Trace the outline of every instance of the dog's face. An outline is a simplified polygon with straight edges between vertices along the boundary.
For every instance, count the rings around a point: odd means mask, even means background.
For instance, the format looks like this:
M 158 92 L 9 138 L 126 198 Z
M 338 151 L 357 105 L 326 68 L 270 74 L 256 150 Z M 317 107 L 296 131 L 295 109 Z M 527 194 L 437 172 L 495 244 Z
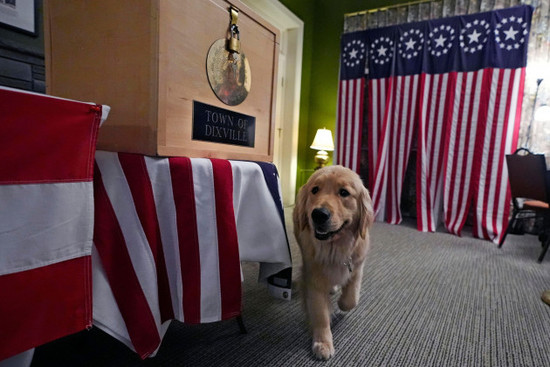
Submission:
M 360 178 L 355 172 L 341 166 L 329 166 L 316 171 L 304 186 L 300 189 L 295 210 L 295 223 L 303 230 L 309 228 L 316 239 L 320 241 L 337 241 L 345 233 L 353 233 L 365 238 L 368 228 L 373 221 L 373 214 L 371 200 L 368 190 L 364 187 Z

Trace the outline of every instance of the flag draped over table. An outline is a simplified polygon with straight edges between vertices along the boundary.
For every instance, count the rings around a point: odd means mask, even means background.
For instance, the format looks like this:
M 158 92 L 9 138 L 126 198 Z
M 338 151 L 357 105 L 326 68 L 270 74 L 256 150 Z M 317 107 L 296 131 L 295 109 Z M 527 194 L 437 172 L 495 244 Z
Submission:
M 94 324 L 130 347 L 143 358 L 155 354 L 171 319 L 189 323 L 203 323 L 224 320 L 241 314 L 241 260 L 270 262 L 268 267 L 261 266 L 260 275 L 263 280 L 292 265 L 282 217 L 277 209 L 283 204 L 272 196 L 268 181 L 279 183 L 276 176 L 264 177 L 267 169 L 253 162 L 240 162 L 217 159 L 175 157 L 167 158 L 151 157 L 135 154 L 98 151 L 96 155 L 96 166 L 94 182 L 96 212 L 94 242 Z M 282 291 L 290 294 L 290 278 Z
M 416 135 L 417 161 L 417 222 L 419 231 L 434 231 L 441 220 L 451 233 L 459 234 L 473 205 L 474 235 L 497 242 L 502 236 L 508 220 L 510 196 L 504 157 L 516 148 L 518 137 L 532 8 L 528 5 L 476 14 L 406 24 L 343 34 L 337 133 L 338 162 L 358 171 L 357 163 L 347 160 L 346 155 L 357 156 L 359 146 L 348 142 L 361 141 L 361 122 L 363 117 L 345 112 L 352 110 L 361 113 L 362 93 L 358 89 L 351 98 L 344 86 L 351 82 L 358 84 L 367 79 L 367 142 L 369 157 L 369 183 L 377 219 L 399 224 L 401 220 L 400 203 L 403 183 L 413 139 Z
M 92 321 L 91 256 L 93 229 L 93 161 L 97 134 L 103 111 L 105 119 L 108 107 L 66 100 L 8 89 L 0 87 L 0 360 L 61 337 L 91 327 Z
M 144 358 L 158 349 L 162 335 L 161 323 L 175 318 L 188 323 L 211 322 L 237 316 L 241 311 L 241 275 L 235 217 L 233 212 L 232 171 L 229 161 L 201 159 L 192 161 L 184 157 L 161 159 L 134 154 L 98 152 L 96 158 L 95 198 L 96 212 L 94 242 L 135 350 Z

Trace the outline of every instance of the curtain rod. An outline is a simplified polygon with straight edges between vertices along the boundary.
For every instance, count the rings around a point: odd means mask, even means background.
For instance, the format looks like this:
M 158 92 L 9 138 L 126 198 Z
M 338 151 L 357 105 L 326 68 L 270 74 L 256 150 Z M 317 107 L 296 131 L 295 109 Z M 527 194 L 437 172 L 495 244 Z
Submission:
M 440 0 L 418 0 L 414 1 L 411 1 L 399 4 L 390 5 L 372 9 L 349 13 L 344 14 L 344 17 L 350 17 L 367 14 L 368 13 L 374 13 L 380 11 L 385 11 L 394 8 L 402 7 L 407 6 L 416 5 L 424 3 L 428 3 L 442 1 Z

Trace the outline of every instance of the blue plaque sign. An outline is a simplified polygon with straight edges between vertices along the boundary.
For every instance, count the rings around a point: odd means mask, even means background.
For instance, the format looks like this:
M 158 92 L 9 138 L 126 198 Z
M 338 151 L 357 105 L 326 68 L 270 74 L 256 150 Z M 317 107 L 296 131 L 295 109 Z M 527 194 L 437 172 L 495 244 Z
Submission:
M 250 147 L 254 147 L 255 137 L 255 117 L 243 114 L 195 101 L 193 101 L 193 130 L 192 139 L 211 142 L 237 145 Z

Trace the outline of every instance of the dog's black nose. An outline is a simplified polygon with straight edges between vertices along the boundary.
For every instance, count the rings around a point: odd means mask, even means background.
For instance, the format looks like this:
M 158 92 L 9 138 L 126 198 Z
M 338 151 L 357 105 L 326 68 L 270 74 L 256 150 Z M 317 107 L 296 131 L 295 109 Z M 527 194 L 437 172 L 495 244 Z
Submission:
M 311 216 L 314 223 L 318 225 L 321 225 L 325 223 L 330 219 L 331 215 L 330 211 L 328 209 L 324 208 L 317 208 L 312 211 L 312 212 Z

